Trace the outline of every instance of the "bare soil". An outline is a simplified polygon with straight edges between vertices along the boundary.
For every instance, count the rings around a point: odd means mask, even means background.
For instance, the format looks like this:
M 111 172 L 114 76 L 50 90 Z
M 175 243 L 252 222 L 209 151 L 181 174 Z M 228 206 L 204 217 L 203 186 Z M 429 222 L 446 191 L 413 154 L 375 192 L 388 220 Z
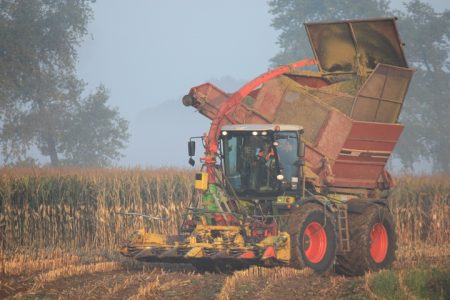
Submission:
M 123 268 L 113 271 L 91 273 L 56 279 L 41 285 L 36 285 L 36 280 L 44 271 L 26 275 L 13 276 L 0 274 L 0 299 L 146 299 L 217 299 L 226 281 L 232 274 L 208 273 L 197 273 L 191 265 L 152 264 L 122 263 Z M 255 277 L 237 281 L 235 287 L 227 293 L 228 299 L 370 299 L 375 296 L 367 289 L 364 276 L 354 277 L 339 276 L 333 273 L 317 275 L 310 272 L 284 278 Z M 402 269 L 408 266 L 396 263 L 394 269 Z M 143 288 L 147 288 L 147 292 L 143 293 Z
M 143 296 L 142 299 L 213 299 L 217 298 L 227 277 L 233 274 L 205 273 L 197 273 L 191 266 L 153 265 L 147 265 L 143 268 L 124 268 L 120 270 L 102 273 L 93 273 L 59 279 L 34 288 L 35 279 L 39 276 L 38 272 L 30 275 L 12 276 L 0 275 L 0 299 L 126 299 L 138 295 L 141 289 L 158 280 L 159 285 L 153 289 L 150 295 Z M 232 299 L 283 299 L 330 298 L 330 297 L 347 299 L 359 294 L 361 299 L 368 297 L 364 292 L 364 280 L 360 278 L 347 278 L 335 275 L 320 276 L 312 274 L 306 276 L 268 281 L 263 278 L 258 278 L 253 281 L 237 285 L 232 294 Z

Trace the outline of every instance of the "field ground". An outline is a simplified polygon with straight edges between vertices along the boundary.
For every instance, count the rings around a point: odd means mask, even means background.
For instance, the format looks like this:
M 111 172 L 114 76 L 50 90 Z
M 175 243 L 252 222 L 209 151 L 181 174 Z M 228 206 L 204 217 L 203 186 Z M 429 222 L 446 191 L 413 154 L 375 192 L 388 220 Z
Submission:
M 320 276 L 309 270 L 298 270 L 287 268 L 263 268 L 255 267 L 232 274 L 198 273 L 189 265 L 155 264 L 143 264 L 112 254 L 95 254 L 85 255 L 81 253 L 70 255 L 59 252 L 42 254 L 32 259 L 24 255 L 18 255 L 3 260 L 2 267 L 4 273 L 0 275 L 0 299 L 164 299 L 390 299 L 450 299 L 450 252 L 440 249 L 439 253 L 448 253 L 444 255 L 424 256 L 414 258 L 408 257 L 400 257 L 391 270 L 368 274 L 358 277 L 344 277 L 332 273 Z

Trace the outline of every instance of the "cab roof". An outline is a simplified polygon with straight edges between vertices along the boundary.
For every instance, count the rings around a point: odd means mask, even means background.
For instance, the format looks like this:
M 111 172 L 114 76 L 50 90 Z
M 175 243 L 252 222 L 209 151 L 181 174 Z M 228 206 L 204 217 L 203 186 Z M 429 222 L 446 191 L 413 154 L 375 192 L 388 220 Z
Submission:
M 236 125 L 225 125 L 220 129 L 223 131 L 303 131 L 303 127 L 298 125 L 280 124 L 240 124 Z

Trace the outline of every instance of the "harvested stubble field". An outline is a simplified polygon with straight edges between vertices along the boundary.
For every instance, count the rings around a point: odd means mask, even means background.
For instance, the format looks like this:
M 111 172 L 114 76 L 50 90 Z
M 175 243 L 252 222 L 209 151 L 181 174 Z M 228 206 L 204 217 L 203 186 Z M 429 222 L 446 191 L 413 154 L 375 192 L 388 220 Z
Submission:
M 0 169 L 0 298 L 91 299 L 269 299 L 337 298 L 378 299 L 449 298 L 450 274 L 450 176 L 416 177 L 404 176 L 397 179 L 397 185 L 390 197 L 391 208 L 395 218 L 399 248 L 393 269 L 360 277 L 347 278 L 333 274 L 318 276 L 307 270 L 296 270 L 288 268 L 252 268 L 232 274 L 199 274 L 190 265 L 141 264 L 117 255 L 117 246 L 132 230 L 143 225 L 143 219 L 119 214 L 126 212 L 136 212 L 166 217 L 164 222 L 155 221 L 144 224 L 148 228 L 158 232 L 171 234 L 176 232 L 184 207 L 188 206 L 192 195 L 192 173 L 184 170 L 166 169 L 147 170 L 49 169 Z

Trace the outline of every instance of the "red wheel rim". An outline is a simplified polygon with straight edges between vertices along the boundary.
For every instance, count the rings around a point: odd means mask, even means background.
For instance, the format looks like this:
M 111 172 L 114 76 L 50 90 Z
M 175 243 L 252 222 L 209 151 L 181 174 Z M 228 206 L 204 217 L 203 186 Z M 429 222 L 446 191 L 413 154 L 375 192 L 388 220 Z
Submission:
M 373 260 L 377 263 L 381 263 L 386 257 L 388 249 L 388 236 L 387 231 L 384 225 L 380 223 L 375 223 L 372 227 L 370 238 L 371 238 L 371 242 L 370 253 Z
M 303 240 L 303 247 L 305 255 L 308 260 L 313 263 L 319 263 L 324 257 L 326 252 L 327 246 L 327 238 L 326 233 L 322 225 L 317 222 L 312 222 L 306 228 Z

